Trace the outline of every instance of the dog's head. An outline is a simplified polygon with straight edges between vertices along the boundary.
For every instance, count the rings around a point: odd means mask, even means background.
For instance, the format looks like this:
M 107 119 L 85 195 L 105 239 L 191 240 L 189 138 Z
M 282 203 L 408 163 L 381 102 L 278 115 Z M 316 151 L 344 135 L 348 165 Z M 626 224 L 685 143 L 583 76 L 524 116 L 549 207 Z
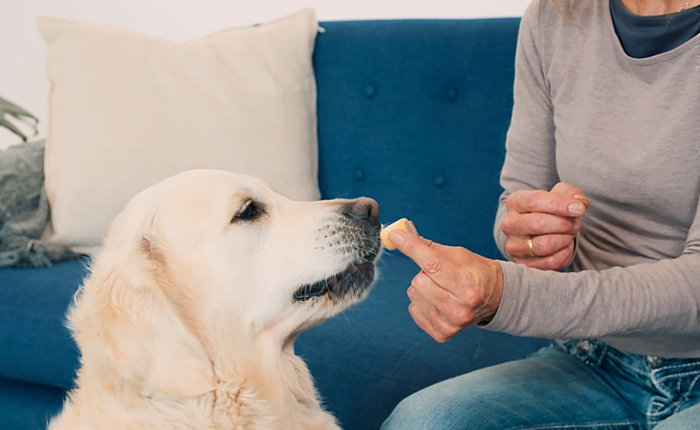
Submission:
M 294 202 L 272 191 L 261 180 L 223 171 L 197 170 L 182 173 L 155 185 L 136 196 L 114 222 L 106 239 L 103 251 L 96 259 L 91 279 L 86 283 L 71 320 L 81 347 L 88 341 L 80 338 L 80 333 L 89 329 L 90 322 L 79 323 L 80 314 L 99 316 L 100 311 L 148 322 L 146 330 L 165 332 L 156 334 L 162 344 L 172 332 L 174 349 L 181 349 L 183 335 L 193 350 L 202 343 L 203 353 L 211 361 L 238 348 L 249 347 L 249 340 L 267 336 L 271 342 L 289 343 L 297 333 L 334 315 L 365 297 L 374 279 L 374 263 L 380 248 L 377 203 L 370 199 Z M 107 303 L 92 303 L 99 298 Z

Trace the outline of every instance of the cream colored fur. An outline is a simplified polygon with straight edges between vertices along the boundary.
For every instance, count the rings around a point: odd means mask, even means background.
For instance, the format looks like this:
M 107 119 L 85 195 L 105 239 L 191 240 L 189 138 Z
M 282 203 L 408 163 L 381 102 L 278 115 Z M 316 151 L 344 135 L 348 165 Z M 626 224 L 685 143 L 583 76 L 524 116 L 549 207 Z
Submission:
M 338 300 L 327 297 L 295 303 L 290 299 L 297 287 L 330 277 L 352 264 L 352 256 L 333 246 L 339 238 L 331 233 L 340 222 L 337 213 L 343 201 L 296 203 L 274 193 L 256 179 L 226 172 L 201 170 L 183 173 L 156 185 L 136 196 L 116 219 L 69 314 L 69 325 L 81 350 L 81 364 L 75 389 L 69 394 L 62 412 L 50 423 L 50 430 L 237 429 L 338 429 L 335 419 L 321 408 L 308 368 L 292 351 L 296 334 L 334 315 L 363 297 L 349 297 Z M 258 220 L 230 222 L 250 199 L 263 203 L 266 213 Z

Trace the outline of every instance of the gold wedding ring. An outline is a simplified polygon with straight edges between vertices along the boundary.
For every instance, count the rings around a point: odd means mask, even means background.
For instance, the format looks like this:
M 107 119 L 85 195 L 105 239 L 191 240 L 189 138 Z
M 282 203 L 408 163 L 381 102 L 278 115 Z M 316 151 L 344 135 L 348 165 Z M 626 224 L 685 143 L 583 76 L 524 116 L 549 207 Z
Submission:
M 533 242 L 532 238 L 528 238 L 527 240 L 528 252 L 529 256 L 532 257 L 536 257 L 536 255 L 533 248 Z

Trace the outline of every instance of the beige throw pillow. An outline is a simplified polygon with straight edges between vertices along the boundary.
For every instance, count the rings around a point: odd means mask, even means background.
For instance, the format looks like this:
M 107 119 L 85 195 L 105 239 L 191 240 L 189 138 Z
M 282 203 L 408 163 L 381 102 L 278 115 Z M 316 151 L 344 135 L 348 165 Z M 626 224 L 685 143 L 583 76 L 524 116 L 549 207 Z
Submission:
M 273 189 L 295 200 L 311 200 L 319 198 L 317 179 L 316 92 L 311 58 L 318 26 L 313 10 L 305 10 L 279 20 L 254 27 L 230 29 L 181 44 L 119 28 L 40 17 L 38 26 L 48 46 L 48 76 L 50 81 L 49 122 L 45 160 L 46 187 L 52 213 L 52 241 L 84 250 L 99 245 L 111 221 L 134 194 L 179 171 L 197 168 L 218 168 L 258 176 L 268 182 Z

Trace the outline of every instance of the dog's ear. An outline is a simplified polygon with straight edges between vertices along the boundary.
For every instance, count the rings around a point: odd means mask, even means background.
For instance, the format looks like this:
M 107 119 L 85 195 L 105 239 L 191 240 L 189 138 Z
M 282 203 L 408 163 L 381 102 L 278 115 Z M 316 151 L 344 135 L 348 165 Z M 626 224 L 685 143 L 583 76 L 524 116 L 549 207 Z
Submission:
M 128 252 L 107 249 L 96 259 L 91 275 L 84 284 L 69 317 L 69 323 L 82 353 L 81 383 L 93 378 L 106 382 L 115 377 L 121 380 L 112 381 L 121 385 L 125 382 L 134 384 L 141 393 L 160 392 L 180 396 L 191 396 L 201 394 L 213 389 L 215 379 L 209 358 L 204 347 L 185 321 L 181 319 L 160 284 L 164 279 L 158 272 L 158 262 L 152 260 L 150 242 L 145 246 L 142 238 L 140 245 L 133 244 Z

